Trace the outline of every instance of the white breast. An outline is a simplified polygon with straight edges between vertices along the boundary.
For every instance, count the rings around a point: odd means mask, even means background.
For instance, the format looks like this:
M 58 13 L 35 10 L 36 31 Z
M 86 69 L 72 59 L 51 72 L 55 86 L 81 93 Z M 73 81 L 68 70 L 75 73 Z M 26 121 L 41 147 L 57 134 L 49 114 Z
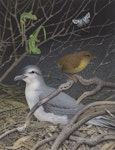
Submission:
M 30 109 L 39 101 L 39 94 L 35 92 L 38 92 L 36 91 L 31 89 L 30 91 L 29 87 L 26 87 L 25 92 L 26 99 Z
M 66 124 L 68 123 L 68 119 L 66 115 L 62 116 L 56 115 L 52 113 L 45 112 L 43 106 L 40 106 L 35 112 L 34 114 L 37 119 L 41 121 L 46 121 L 50 122 L 54 124 L 60 124 L 58 123 L 62 124 Z M 26 86 L 25 93 L 26 99 L 29 107 L 31 110 L 33 106 L 40 100 L 39 97 L 40 93 L 36 90 L 34 90 L 28 86 L 27 88 Z

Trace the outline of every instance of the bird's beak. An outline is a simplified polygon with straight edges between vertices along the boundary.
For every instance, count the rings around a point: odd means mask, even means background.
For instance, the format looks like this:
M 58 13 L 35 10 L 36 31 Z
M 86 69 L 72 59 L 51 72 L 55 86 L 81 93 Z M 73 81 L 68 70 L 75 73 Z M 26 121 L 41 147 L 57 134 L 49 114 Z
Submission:
M 28 76 L 25 75 L 19 75 L 15 77 L 14 80 L 15 81 L 22 80 Z

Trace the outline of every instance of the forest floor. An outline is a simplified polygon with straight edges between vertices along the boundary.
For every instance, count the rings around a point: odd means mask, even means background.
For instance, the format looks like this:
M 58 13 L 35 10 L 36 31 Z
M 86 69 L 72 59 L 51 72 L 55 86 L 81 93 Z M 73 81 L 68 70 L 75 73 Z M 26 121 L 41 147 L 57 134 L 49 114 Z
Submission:
M 40 141 L 39 142 L 52 136 L 56 133 L 58 135 L 64 127 L 65 126 L 57 125 L 58 126 L 45 122 L 40 122 L 38 121 L 33 117 L 29 126 L 24 132 L 15 132 L 4 137 L 0 142 L 0 150 L 10 150 L 14 149 L 23 150 L 33 150 L 32 148 L 35 146 L 36 142 Z M 6 93 L 2 91 L 2 93 L 0 96 L 0 135 L 12 129 L 20 126 L 24 124 L 25 120 L 26 117 L 29 111 L 29 109 L 26 103 L 25 99 L 24 94 L 16 93 L 13 90 L 12 93 L 13 95 L 6 94 Z M 94 141 L 94 145 L 92 140 L 96 139 L 100 135 L 102 134 L 115 132 L 115 130 L 104 128 L 97 126 L 87 125 L 83 125 L 75 132 L 63 143 L 59 149 L 60 150 L 75 150 L 76 144 L 76 140 L 75 142 L 76 137 L 84 138 L 89 140 L 92 145 L 82 144 L 81 145 L 77 150 L 115 150 L 115 140 L 112 141 L 110 140 L 103 142 L 100 141 L 97 145 Z M 49 150 L 53 144 L 55 140 L 52 140 L 40 146 L 36 149 L 43 150 Z M 8 87 L 7 90 L 8 92 Z

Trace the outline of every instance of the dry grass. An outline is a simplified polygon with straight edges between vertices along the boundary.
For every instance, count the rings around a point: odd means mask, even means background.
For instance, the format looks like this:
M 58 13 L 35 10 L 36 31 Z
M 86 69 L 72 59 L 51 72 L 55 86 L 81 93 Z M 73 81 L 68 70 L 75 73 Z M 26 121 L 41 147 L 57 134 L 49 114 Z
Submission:
M 8 135 L 0 141 L 0 150 L 6 150 L 15 149 L 24 150 L 28 150 L 32 149 L 35 145 L 37 141 L 41 141 L 50 137 L 54 136 L 55 134 L 58 135 L 61 131 L 63 127 L 64 126 L 57 125 L 59 126 L 55 126 L 49 123 L 45 122 L 41 122 L 37 121 L 34 117 L 32 120 L 29 127 L 28 127 L 26 131 L 20 133 L 16 132 L 9 135 Z M 0 95 L 0 114 L 1 112 L 0 119 L 0 134 L 4 133 L 6 131 L 14 128 L 23 124 L 25 120 L 25 118 L 29 110 L 28 109 L 27 105 L 19 101 L 21 100 L 19 99 L 23 100 L 25 99 L 23 95 L 19 96 L 21 94 L 17 93 L 17 97 L 15 92 L 14 96 L 12 94 L 12 96 L 7 93 L 5 93 Z M 88 125 L 84 125 L 80 127 L 78 131 L 74 132 L 65 142 L 61 145 L 60 150 L 70 150 L 70 149 L 74 150 L 76 146 L 75 138 L 79 137 L 84 138 L 93 139 L 99 135 L 101 134 L 108 133 L 112 132 L 112 129 L 103 128 L 95 126 Z M 103 142 L 94 146 L 91 147 L 87 145 L 82 145 L 77 149 L 80 150 L 99 150 L 104 147 L 108 148 L 108 145 L 111 149 L 113 148 L 114 150 L 115 142 L 115 141 L 109 141 L 107 142 Z M 54 139 L 43 145 L 39 147 L 39 150 L 49 150 L 53 144 L 55 137 Z

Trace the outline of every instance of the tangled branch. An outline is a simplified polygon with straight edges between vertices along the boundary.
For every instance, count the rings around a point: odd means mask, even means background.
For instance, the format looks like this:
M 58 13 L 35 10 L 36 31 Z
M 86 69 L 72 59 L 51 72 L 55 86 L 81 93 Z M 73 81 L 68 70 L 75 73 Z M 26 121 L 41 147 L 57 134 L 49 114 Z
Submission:
M 51 149 L 53 150 L 57 150 L 62 143 L 69 137 L 69 138 L 71 141 L 73 137 L 71 136 L 73 132 L 74 132 L 78 129 L 84 124 L 85 124 L 90 120 L 98 116 L 105 115 L 110 115 L 114 120 L 114 115 L 113 117 L 112 113 L 115 113 L 115 108 L 114 110 L 115 104 L 115 102 L 109 101 L 102 101 L 98 102 L 95 102 L 90 104 L 86 106 L 76 114 L 64 128 L 60 134 L 59 135 L 55 134 L 53 136 L 41 141 L 42 142 L 37 142 L 33 149 L 34 150 L 46 143 L 50 141 L 55 140 L 54 144 L 53 144 Z M 9 134 L 13 133 L 14 132 L 21 132 L 23 131 L 29 126 L 31 117 L 37 108 L 39 107 L 48 101 L 52 98 L 59 94 L 61 91 L 69 89 L 73 84 L 75 82 L 78 80 L 80 83 L 84 85 L 90 85 L 94 83 L 98 84 L 102 83 L 104 83 L 100 85 L 111 87 L 115 87 L 115 85 L 114 83 L 106 82 L 97 78 L 87 79 L 87 80 L 80 76 L 76 75 L 73 77 L 77 77 L 77 79 L 77 80 L 70 78 L 66 83 L 60 85 L 59 88 L 45 98 L 39 102 L 31 109 L 26 118 L 25 124 L 23 126 L 15 128 L 6 132 L 1 135 L 0 134 L 0 139 L 1 139 Z M 91 142 L 93 146 L 100 142 L 108 140 L 115 139 L 115 135 L 110 136 L 103 134 L 99 136 L 100 137 L 96 137 L 93 141 L 82 138 L 77 137 L 73 140 L 76 140 L 76 138 L 78 142 L 76 146 L 75 144 L 75 147 L 79 147 L 82 143 L 90 145 Z M 79 142 L 79 139 L 82 139 L 83 142 Z M 115 127 L 113 122 L 113 128 Z M 97 138 L 98 138 L 101 140 L 97 140 Z M 110 125 L 112 128 L 111 124 L 110 122 Z
M 81 84 L 86 85 L 84 86 L 95 84 L 97 85 L 93 90 L 84 92 L 77 100 L 77 104 L 78 104 L 84 99 L 87 97 L 95 94 L 99 91 L 104 87 L 106 87 L 115 88 L 115 83 L 110 82 L 106 82 L 96 77 L 94 77 L 90 79 L 86 80 L 88 79 L 85 79 L 82 77 L 78 75 L 75 75 Z
M 62 131 L 56 139 L 53 145 L 51 150 L 57 150 L 59 147 L 64 141 L 65 140 L 75 131 L 79 128 L 82 126 L 80 125 L 82 125 L 93 118 L 98 116 L 107 114 L 106 110 L 101 108 L 101 111 L 99 108 L 98 111 L 95 112 L 95 109 L 94 109 L 92 114 L 91 112 L 84 116 L 86 117 L 80 120 L 78 119 L 83 115 L 81 114 L 86 114 L 86 113 L 90 108 L 94 108 L 94 106 L 97 106 L 98 109 L 98 106 L 102 106 L 102 108 L 104 104 L 104 108 L 106 106 L 108 110 L 108 106 L 110 106 L 110 109 L 111 113 L 115 113 L 114 106 L 115 108 L 115 102 L 102 101 L 100 102 L 95 102 L 90 104 L 85 107 L 74 116 L 68 124 Z M 78 123 L 75 123 L 76 122 Z
M 0 78 L 0 82 L 4 82 L 3 81 L 9 73 L 13 70 L 15 66 L 21 62 L 28 54 L 28 42 L 30 34 L 41 25 L 45 27 L 47 36 L 47 38 L 45 41 L 41 40 L 43 42 L 39 42 L 37 46 L 39 47 L 43 45 L 48 43 L 50 41 L 52 46 L 52 43 L 58 43 L 58 47 L 54 48 L 53 49 L 49 48 L 46 53 L 46 56 L 53 54 L 56 50 L 61 48 L 63 50 L 58 53 L 60 53 L 64 50 L 66 50 L 65 45 L 66 44 L 70 45 L 70 43 L 73 44 L 80 40 L 81 44 L 88 40 L 91 41 L 86 44 L 84 44 L 77 49 L 81 49 L 91 44 L 96 40 L 94 39 L 99 39 L 101 36 L 104 39 L 109 36 L 113 34 L 112 33 L 110 29 L 114 26 L 115 22 L 109 19 L 105 20 L 103 23 L 99 24 L 94 24 L 96 17 L 98 17 L 105 9 L 113 4 L 113 0 L 107 1 L 105 2 L 101 8 L 98 8 L 98 0 L 94 2 L 90 0 L 82 0 L 82 1 L 78 3 L 78 7 L 77 10 L 74 6 L 76 1 L 72 0 L 71 3 L 67 0 L 64 1 L 62 0 L 59 1 L 55 0 L 43 2 L 42 0 L 36 1 L 37 0 L 31 1 L 24 0 L 23 2 L 19 1 L 15 0 L 17 1 L 12 0 L 4 2 L 3 0 L 0 0 L 0 5 L 4 8 L 0 10 L 0 14 L 2 21 L 0 25 L 1 32 L 2 30 L 1 36 L 1 44 L 0 42 L 1 47 L 0 66 L 0 71 L 3 70 L 7 70 L 7 72 L 3 72 L 3 73 Z M 31 21 L 33 20 L 27 22 L 26 27 L 24 38 L 25 38 L 25 45 L 21 46 L 21 40 L 22 34 L 20 26 L 20 15 L 24 12 L 28 12 L 32 11 L 39 18 L 35 21 Z M 72 19 L 76 18 L 80 18 L 78 17 L 83 15 L 90 7 L 93 8 L 91 12 L 92 16 L 89 25 L 82 28 L 78 28 L 72 23 Z M 84 37 L 82 35 L 82 33 L 90 33 L 95 30 L 96 32 L 97 33 Z M 103 34 L 104 29 L 109 29 L 107 33 Z M 43 39 L 43 33 L 40 34 L 40 39 Z M 102 65 L 106 63 L 102 62 L 96 70 Z M 8 64 L 10 64 L 9 68 L 7 69 L 6 69 Z M 109 54 L 110 55 L 111 54 L 107 52 L 107 54 Z M 7 52 L 8 54 L 6 58 L 6 56 Z M 40 55 L 41 57 L 42 59 L 42 55 Z

